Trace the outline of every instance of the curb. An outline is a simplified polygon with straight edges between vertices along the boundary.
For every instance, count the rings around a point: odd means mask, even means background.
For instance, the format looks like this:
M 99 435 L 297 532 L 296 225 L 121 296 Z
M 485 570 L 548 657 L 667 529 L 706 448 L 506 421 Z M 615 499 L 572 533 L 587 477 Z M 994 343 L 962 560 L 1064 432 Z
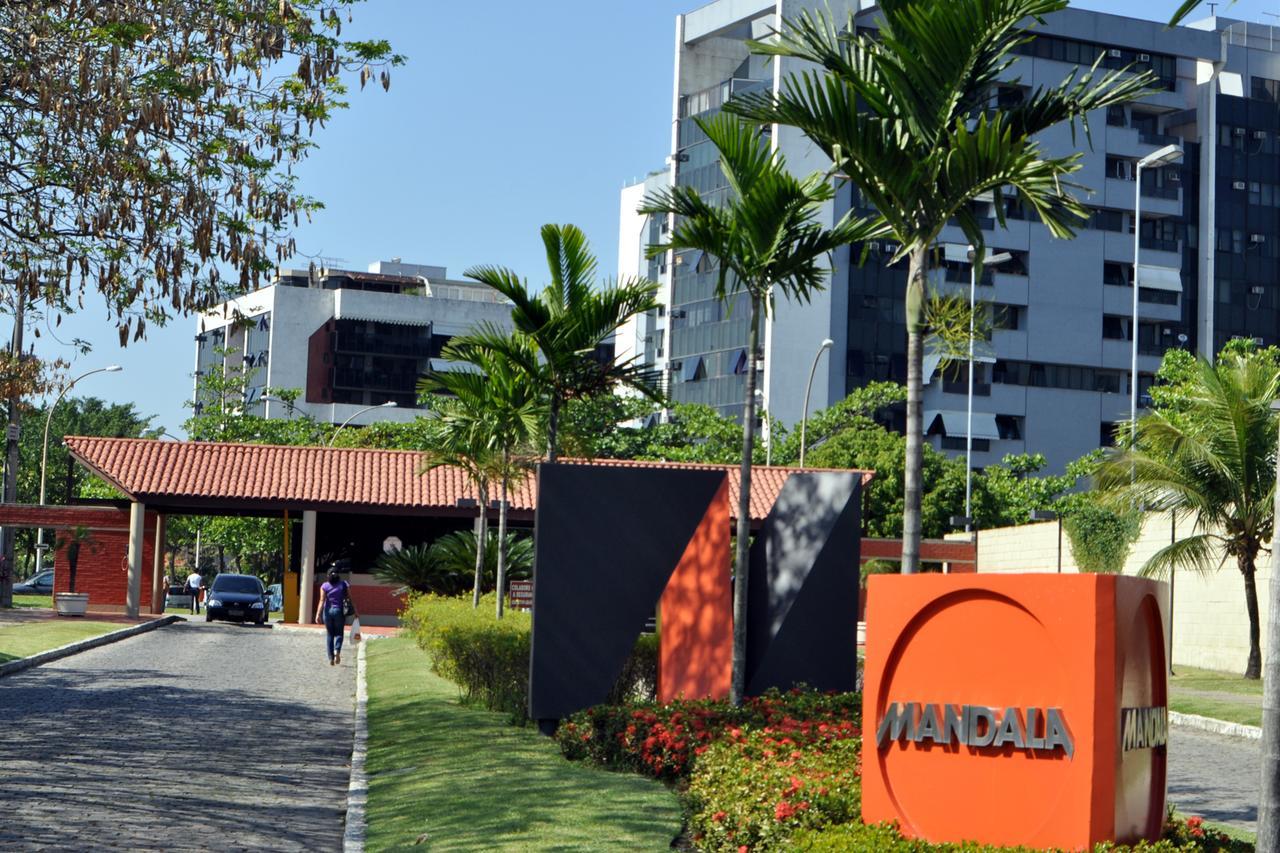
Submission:
M 366 642 L 360 642 L 357 658 L 357 677 L 353 747 L 351 759 L 351 770 L 343 845 L 344 853 L 364 853 L 367 828 L 366 821 L 366 807 L 368 788 L 368 779 L 365 769 L 368 736 L 367 721 Z
M 1262 729 L 1259 727 L 1229 722 L 1203 716 L 1169 711 L 1168 718 L 1170 724 L 1225 736 L 1260 741 L 1262 736 Z
M 177 616 L 170 615 L 101 635 L 72 643 L 24 658 L 0 664 L 0 678 L 9 675 L 101 646 L 110 644 L 136 636 L 182 620 Z

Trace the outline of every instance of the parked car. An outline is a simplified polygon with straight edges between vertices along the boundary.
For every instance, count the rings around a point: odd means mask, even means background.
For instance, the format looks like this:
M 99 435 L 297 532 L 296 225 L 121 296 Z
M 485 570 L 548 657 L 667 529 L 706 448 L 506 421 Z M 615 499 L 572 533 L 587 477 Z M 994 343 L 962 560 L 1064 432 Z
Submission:
M 207 593 L 205 601 L 206 621 L 222 620 L 243 622 L 252 620 L 261 626 L 267 622 L 269 600 L 260 580 L 255 576 L 227 573 L 216 575 Z
M 39 572 L 25 581 L 14 585 L 13 594 L 32 594 L 45 595 L 52 594 L 54 586 L 54 570 L 48 569 Z
M 279 611 L 283 610 L 283 592 L 281 584 L 277 583 L 266 586 L 266 590 L 269 601 L 269 609 L 272 611 Z

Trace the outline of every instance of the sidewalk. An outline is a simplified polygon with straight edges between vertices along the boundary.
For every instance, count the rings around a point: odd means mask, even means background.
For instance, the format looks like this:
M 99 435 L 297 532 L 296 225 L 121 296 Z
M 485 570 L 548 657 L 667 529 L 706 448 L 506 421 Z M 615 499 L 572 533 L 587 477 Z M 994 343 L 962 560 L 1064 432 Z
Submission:
M 119 613 L 104 613 L 91 610 L 82 617 L 60 617 L 54 609 L 21 607 L 23 608 L 0 609 L 0 626 L 7 626 L 64 619 L 68 621 L 84 621 L 103 622 L 124 625 L 135 625 L 162 617 L 148 613 L 143 613 L 137 618 L 131 618 Z

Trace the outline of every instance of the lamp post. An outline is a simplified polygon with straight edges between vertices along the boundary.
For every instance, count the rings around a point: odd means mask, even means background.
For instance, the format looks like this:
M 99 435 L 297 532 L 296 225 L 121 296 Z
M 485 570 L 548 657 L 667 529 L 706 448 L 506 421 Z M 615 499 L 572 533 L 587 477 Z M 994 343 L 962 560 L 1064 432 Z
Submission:
M 386 402 L 365 407 L 355 412 L 342 423 L 335 431 L 328 442 L 327 446 L 332 447 L 334 441 L 340 432 L 353 420 L 360 415 L 372 410 L 382 408 L 396 408 L 398 404 L 394 401 L 386 401 Z
M 1138 358 L 1139 290 L 1140 273 L 1141 189 L 1141 175 L 1144 168 L 1163 166 L 1181 160 L 1184 150 L 1177 144 L 1169 144 L 1142 158 L 1137 162 L 1135 172 L 1134 239 L 1134 259 L 1131 334 L 1131 409 L 1130 413 L 1131 441 L 1131 449 L 1136 447 L 1136 421 L 1138 386 L 1137 362 Z
M 997 253 L 986 260 L 972 245 L 969 249 L 969 259 L 971 266 L 971 276 L 969 298 L 968 375 L 966 429 L 966 465 L 965 516 L 971 518 L 972 430 L 975 360 L 974 346 L 977 278 L 979 266 L 993 266 L 1012 260 L 1012 255 L 1007 252 Z M 966 533 L 971 529 L 967 524 Z
M 1051 510 L 1032 510 L 1029 518 L 1033 521 L 1057 521 L 1057 573 L 1062 573 L 1062 521 L 1059 513 Z
M 88 371 L 76 377 L 64 385 L 48 410 L 43 434 L 39 502 L 42 507 L 45 503 L 46 497 L 47 449 L 52 416 L 57 405 L 75 384 L 86 377 L 99 373 L 108 372 L 120 372 L 123 368 L 118 365 L 111 365 Z M 46 548 L 44 540 L 44 527 L 38 529 L 36 550 L 38 562 L 43 566 L 43 555 Z
M 802 414 L 799 459 L 799 467 L 803 469 L 805 464 L 807 418 L 812 384 L 820 357 L 834 345 L 833 339 L 823 339 L 813 361 L 804 398 L 804 406 Z

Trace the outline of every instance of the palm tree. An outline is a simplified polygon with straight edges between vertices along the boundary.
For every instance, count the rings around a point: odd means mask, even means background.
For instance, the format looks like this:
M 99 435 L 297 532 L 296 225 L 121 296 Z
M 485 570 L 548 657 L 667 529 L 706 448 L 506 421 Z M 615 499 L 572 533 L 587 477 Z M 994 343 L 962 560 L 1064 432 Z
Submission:
M 458 337 L 443 349 L 442 356 L 446 360 L 475 368 L 436 373 L 420 381 L 420 389 L 450 395 L 439 408 L 441 426 L 455 434 L 468 435 L 467 444 L 484 448 L 489 476 L 499 483 L 499 512 L 496 617 L 503 617 L 506 576 L 508 498 L 511 479 L 525 471 L 519 452 L 533 445 L 540 436 L 544 408 L 541 389 L 528 378 L 523 366 L 536 362 L 536 352 L 532 339 L 518 331 L 501 341 L 501 347 L 493 349 L 474 345 L 465 337 Z M 484 547 L 482 543 L 478 547 L 477 567 L 481 566 Z
M 787 298 L 803 303 L 824 286 L 827 271 L 823 260 L 838 246 L 879 235 L 869 220 L 846 217 L 829 230 L 817 221 L 823 206 L 834 198 L 833 186 L 819 173 L 802 179 L 789 173 L 780 154 L 770 150 L 757 128 L 724 113 L 708 121 L 694 119 L 719 152 L 721 168 L 732 195 L 717 205 L 689 186 L 675 186 L 647 197 L 638 212 L 674 215 L 675 223 L 669 242 L 652 245 L 647 251 L 651 257 L 668 251 L 695 250 L 704 252 L 720 261 L 716 297 L 726 303 L 745 290 L 750 308 L 740 485 L 737 513 L 737 547 L 734 590 L 734 649 L 730 699 L 740 704 L 745 684 L 747 583 L 750 530 L 749 506 L 752 456 L 756 426 L 755 395 L 761 317 L 770 309 L 775 288 Z
M 1080 168 L 1080 153 L 1049 158 L 1034 137 L 1062 122 L 1080 123 L 1088 133 L 1087 112 L 1140 97 L 1154 77 L 1112 70 L 1094 83 L 1096 67 L 1053 87 L 1034 90 L 1020 106 L 991 110 L 993 90 L 1015 59 L 1012 51 L 1030 38 L 1026 28 L 1067 5 L 1067 0 L 882 0 L 877 35 L 859 33 L 852 13 L 843 27 L 822 12 L 786 21 L 775 38 L 751 44 L 756 52 L 815 63 L 815 67 L 786 78 L 777 94 L 766 91 L 743 94 L 725 108 L 763 123 L 797 126 L 832 159 L 834 171 L 856 187 L 864 203 L 875 209 L 899 247 L 891 262 L 909 259 L 906 294 L 907 354 L 907 408 L 902 571 L 919 571 L 923 450 L 921 414 L 923 334 L 928 254 L 951 219 L 981 255 L 985 237 L 970 203 L 990 193 L 1002 226 L 1005 196 L 1017 196 L 1059 238 L 1069 238 L 1090 212 L 1062 179 Z
M 476 489 L 478 504 L 476 525 L 478 537 L 475 559 L 473 591 L 473 607 L 479 608 L 485 556 L 484 551 L 488 521 L 488 495 L 496 458 L 487 436 L 480 430 L 455 428 L 463 418 L 476 414 L 454 399 L 440 396 L 430 402 L 440 416 L 429 420 L 426 430 L 428 447 L 423 454 L 422 471 L 442 466 L 452 466 L 462 469 Z
M 601 289 L 594 288 L 598 265 L 582 231 L 574 225 L 546 224 L 541 230 L 551 276 L 550 284 L 537 295 L 530 294 L 527 283 L 506 267 L 480 266 L 465 270 L 466 276 L 491 286 L 513 303 L 512 317 L 516 330 L 532 341 L 533 350 L 513 350 L 509 345 L 513 338 L 490 324 L 465 337 L 469 348 L 502 353 L 525 373 L 532 385 L 544 387 L 548 404 L 547 461 L 557 461 L 559 416 L 566 402 L 613 391 L 617 385 L 626 385 L 656 398 L 656 393 L 642 378 L 641 366 L 635 361 L 620 363 L 596 357 L 596 350 L 626 319 L 659 306 L 655 299 L 658 285 L 642 278 L 628 278 Z
M 1231 558 L 1244 579 L 1250 646 L 1244 677 L 1257 680 L 1261 674 L 1260 627 L 1255 575 L 1258 553 L 1273 537 L 1277 420 L 1269 405 L 1280 395 L 1280 370 L 1267 353 L 1235 354 L 1224 352 L 1216 366 L 1200 358 L 1180 397 L 1181 405 L 1172 413 L 1157 409 L 1138 420 L 1135 446 L 1119 450 L 1106 459 L 1096 475 L 1096 485 L 1116 505 L 1174 512 L 1194 520 L 1193 534 L 1158 550 L 1141 569 L 1143 575 L 1163 575 L 1174 570 L 1215 571 Z

